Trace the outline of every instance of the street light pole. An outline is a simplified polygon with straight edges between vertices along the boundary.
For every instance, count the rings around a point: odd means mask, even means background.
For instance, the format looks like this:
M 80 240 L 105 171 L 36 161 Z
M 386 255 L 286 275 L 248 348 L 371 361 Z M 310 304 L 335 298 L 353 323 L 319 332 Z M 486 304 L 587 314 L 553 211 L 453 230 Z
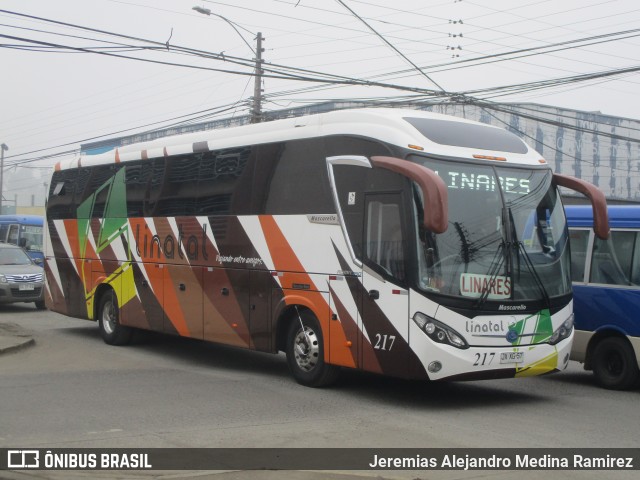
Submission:
M 251 123 L 260 123 L 262 114 L 261 110 L 262 100 L 262 77 L 263 73 L 262 66 L 262 52 L 264 52 L 264 48 L 262 48 L 262 42 L 264 39 L 259 31 L 256 37 L 257 45 L 255 49 L 252 46 L 239 31 L 235 23 L 223 16 L 212 12 L 209 8 L 195 6 L 191 8 L 198 13 L 210 16 L 212 15 L 220 18 L 229 24 L 254 54 L 255 58 L 254 93 L 251 114 Z M 253 33 L 243 27 L 238 25 L 239 27 L 253 35 Z
M 3 181 L 4 161 L 4 152 L 9 150 L 8 146 L 3 142 L 0 146 L 0 214 L 2 214 L 3 208 Z

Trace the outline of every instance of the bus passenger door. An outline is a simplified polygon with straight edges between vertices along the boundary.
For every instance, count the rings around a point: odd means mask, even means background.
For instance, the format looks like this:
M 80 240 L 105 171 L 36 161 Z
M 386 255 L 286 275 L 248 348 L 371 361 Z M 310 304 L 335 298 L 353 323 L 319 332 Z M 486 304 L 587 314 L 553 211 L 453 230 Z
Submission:
M 364 289 L 362 304 L 363 342 L 363 369 L 406 378 L 408 373 L 409 290 L 405 287 L 407 278 L 406 265 L 406 256 L 408 251 L 407 232 L 404 219 L 404 211 L 401 193 L 365 194 L 364 203 L 363 262 L 362 282 Z
M 357 325 L 360 334 L 358 340 L 359 366 L 365 370 L 404 377 L 408 376 L 409 347 L 408 343 L 409 315 L 409 292 L 407 287 L 408 275 L 406 271 L 409 246 L 407 210 L 404 204 L 408 183 L 406 177 L 383 168 L 373 168 L 367 157 L 351 156 L 327 157 L 332 176 L 331 181 L 349 252 L 349 258 L 341 254 L 342 269 L 354 275 L 347 277 L 359 313 Z

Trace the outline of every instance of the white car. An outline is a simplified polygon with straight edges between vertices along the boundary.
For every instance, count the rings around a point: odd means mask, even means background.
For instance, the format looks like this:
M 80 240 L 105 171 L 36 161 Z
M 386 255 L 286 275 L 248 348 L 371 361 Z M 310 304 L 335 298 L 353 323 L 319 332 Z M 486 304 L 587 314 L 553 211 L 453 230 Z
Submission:
M 45 309 L 44 294 L 44 271 L 42 267 L 35 264 L 22 248 L 9 244 L 0 243 L 0 304 L 23 302 L 34 302 L 37 309 Z

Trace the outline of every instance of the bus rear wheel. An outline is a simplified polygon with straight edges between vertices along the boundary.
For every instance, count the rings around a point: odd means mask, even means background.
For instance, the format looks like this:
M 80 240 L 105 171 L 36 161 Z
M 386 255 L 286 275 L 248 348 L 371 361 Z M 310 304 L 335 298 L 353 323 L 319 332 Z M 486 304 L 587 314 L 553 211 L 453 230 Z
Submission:
M 615 337 L 609 337 L 600 341 L 595 348 L 593 354 L 593 360 L 592 364 L 595 377 L 599 385 L 605 388 L 616 390 L 625 390 L 631 388 L 638 382 L 639 376 L 639 370 L 634 350 L 626 339 Z
M 340 372 L 339 367 L 326 364 L 324 360 L 324 348 L 322 332 L 318 320 L 311 312 L 304 310 L 295 313 L 288 331 L 286 349 L 287 362 L 292 375 L 299 384 L 312 387 L 320 387 L 327 386 L 335 382 Z
M 108 345 L 124 345 L 130 342 L 132 333 L 132 329 L 121 325 L 119 321 L 119 310 L 116 295 L 111 289 L 101 297 L 98 310 L 98 323 L 102 338 Z

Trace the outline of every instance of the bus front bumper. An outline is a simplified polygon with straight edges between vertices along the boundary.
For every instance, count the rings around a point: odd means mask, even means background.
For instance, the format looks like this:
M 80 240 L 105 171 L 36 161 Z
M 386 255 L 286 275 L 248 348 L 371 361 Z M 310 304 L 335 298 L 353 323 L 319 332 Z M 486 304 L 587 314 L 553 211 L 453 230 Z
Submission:
M 472 380 L 537 376 L 564 370 L 568 365 L 573 337 L 572 333 L 569 337 L 555 345 L 551 345 L 547 343 L 513 347 L 471 347 L 463 350 L 453 347 L 432 342 L 428 349 L 431 353 L 428 360 L 422 359 L 430 380 Z

